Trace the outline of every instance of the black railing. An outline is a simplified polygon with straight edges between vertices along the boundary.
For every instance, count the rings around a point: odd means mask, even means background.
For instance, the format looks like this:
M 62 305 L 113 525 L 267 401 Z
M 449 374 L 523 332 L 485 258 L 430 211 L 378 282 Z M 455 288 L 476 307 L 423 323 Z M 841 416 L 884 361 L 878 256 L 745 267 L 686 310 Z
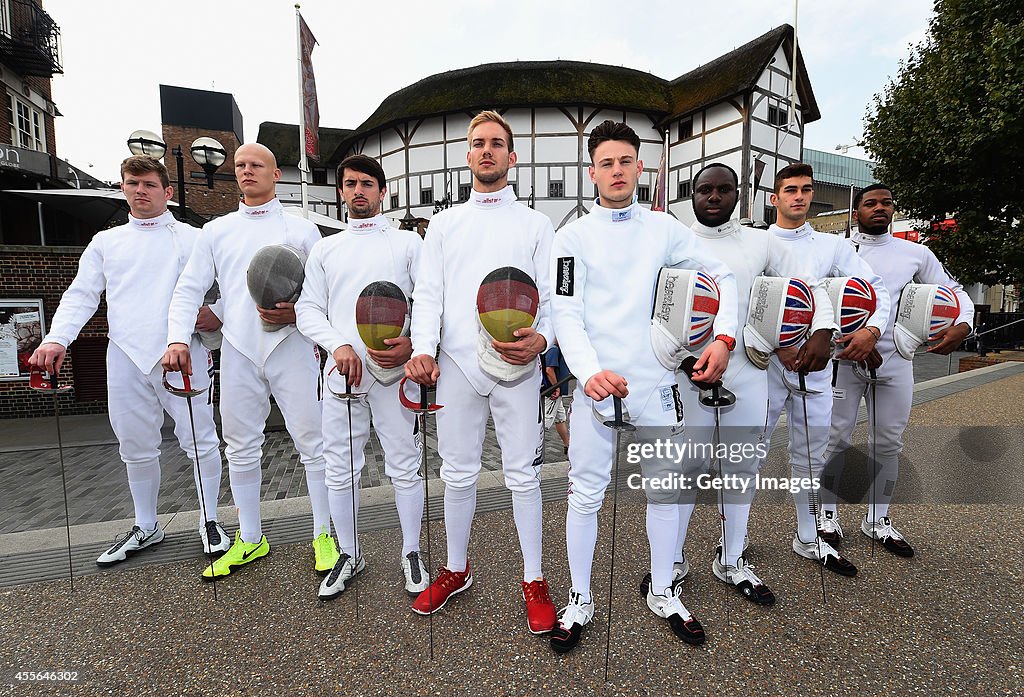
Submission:
M 10 0 L 6 3 L 0 1 L 0 12 L 10 13 L 0 18 L 0 59 L 25 76 L 37 76 L 50 77 L 54 74 L 62 74 L 60 42 L 60 28 L 42 8 L 30 0 Z
M 988 351 L 1013 350 L 1024 347 L 1024 313 L 995 312 L 986 314 L 977 328 L 976 344 L 979 355 L 984 356 Z

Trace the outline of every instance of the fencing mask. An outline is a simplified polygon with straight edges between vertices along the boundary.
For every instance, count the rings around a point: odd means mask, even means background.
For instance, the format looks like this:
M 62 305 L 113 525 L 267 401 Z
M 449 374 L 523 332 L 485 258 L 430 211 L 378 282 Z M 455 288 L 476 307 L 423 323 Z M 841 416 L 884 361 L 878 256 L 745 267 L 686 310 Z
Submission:
M 760 276 L 754 279 L 751 290 L 747 321 L 743 331 L 746 356 L 755 366 L 763 370 L 767 368 L 771 354 L 777 349 L 795 346 L 804 338 L 810 328 L 814 311 L 814 300 L 809 286 L 803 280 L 792 278 Z
M 305 253 L 299 249 L 289 245 L 283 244 L 263 247 L 253 256 L 247 271 L 247 284 L 251 297 L 259 308 L 274 309 L 278 302 L 294 302 L 298 299 L 304 278 Z M 277 331 L 285 325 L 271 324 L 263 321 L 264 331 Z
M 719 289 L 713 278 L 703 271 L 669 267 L 660 269 L 656 283 L 650 334 L 652 346 L 659 363 L 668 370 L 678 370 L 681 362 L 689 353 L 688 348 L 700 346 L 709 340 L 713 333 L 713 324 L 719 309 Z
M 512 342 L 518 340 L 514 334 L 516 330 L 533 326 L 536 321 L 539 305 L 539 293 L 533 278 L 517 267 L 501 267 L 485 275 L 478 290 L 476 303 L 480 328 L 478 336 L 478 359 L 481 370 L 499 381 L 512 381 L 534 370 L 534 363 L 523 365 L 513 365 L 503 360 L 491 344 L 492 340 L 503 342 Z
M 361 291 L 356 301 L 355 312 L 355 319 L 359 336 L 368 348 L 378 351 L 386 350 L 390 348 L 383 340 L 397 338 L 408 333 L 410 321 L 410 304 L 406 295 L 396 284 L 386 281 L 377 281 L 369 284 Z M 389 385 L 404 375 L 404 367 L 383 368 L 367 355 L 366 369 L 382 384 Z
M 839 327 L 842 335 L 849 335 L 865 327 L 877 308 L 877 297 L 872 285 L 865 280 L 857 277 L 832 277 L 824 279 L 824 284 L 834 310 L 836 323 Z
M 960 314 L 959 300 L 951 289 L 943 285 L 910 283 L 906 285 L 902 291 L 897 309 L 893 335 L 895 346 L 900 355 L 908 360 L 912 360 L 916 350 L 921 344 L 933 339 L 942 330 L 951 326 Z

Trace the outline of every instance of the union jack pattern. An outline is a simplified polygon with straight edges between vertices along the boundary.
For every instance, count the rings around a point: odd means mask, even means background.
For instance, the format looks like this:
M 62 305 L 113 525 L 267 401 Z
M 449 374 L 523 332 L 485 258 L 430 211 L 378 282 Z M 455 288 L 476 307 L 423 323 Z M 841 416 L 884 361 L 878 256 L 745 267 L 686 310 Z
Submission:
M 702 271 L 697 271 L 694 282 L 693 309 L 690 322 L 690 329 L 689 346 L 698 346 L 710 338 L 713 331 L 713 322 L 719 310 L 720 298 L 719 289 L 714 279 Z
M 857 277 L 850 277 L 845 284 L 842 296 L 840 315 L 840 330 L 843 335 L 851 334 L 864 327 L 877 308 L 877 297 L 871 284 L 865 280 Z
M 806 283 L 799 279 L 791 278 L 786 291 L 785 308 L 780 328 L 779 347 L 784 348 L 794 346 L 803 339 L 811 325 L 814 309 L 814 300 L 810 289 Z
M 959 301 L 954 292 L 946 286 L 936 285 L 930 324 L 929 340 L 933 340 L 939 332 L 951 326 L 960 314 L 960 306 Z

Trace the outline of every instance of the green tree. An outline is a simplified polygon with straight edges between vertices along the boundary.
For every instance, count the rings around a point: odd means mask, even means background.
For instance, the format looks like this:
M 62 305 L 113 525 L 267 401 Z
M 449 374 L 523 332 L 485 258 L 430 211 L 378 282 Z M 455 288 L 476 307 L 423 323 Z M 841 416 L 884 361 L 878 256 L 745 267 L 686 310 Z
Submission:
M 922 220 L 944 219 L 948 214 L 956 217 L 957 231 L 930 238 L 929 246 L 963 282 L 1024 283 L 1024 51 L 1024 3 L 1019 0 L 936 0 L 927 38 L 900 67 L 898 75 L 876 98 L 865 119 L 864 145 L 879 165 L 876 174 L 893 188 L 899 208 Z

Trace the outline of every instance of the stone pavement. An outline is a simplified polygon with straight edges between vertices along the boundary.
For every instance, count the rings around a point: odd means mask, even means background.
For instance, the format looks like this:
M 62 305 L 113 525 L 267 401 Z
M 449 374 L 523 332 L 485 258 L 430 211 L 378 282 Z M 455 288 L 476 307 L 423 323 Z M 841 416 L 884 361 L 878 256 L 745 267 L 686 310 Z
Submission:
M 11 685 L 12 694 L 316 694 L 501 695 L 568 694 L 631 695 L 884 695 L 1024 694 L 1024 628 L 1019 591 L 1024 573 L 1006 552 L 1024 545 L 1024 471 L 1020 466 L 1024 437 L 1024 366 L 1001 366 L 934 382 L 916 394 L 893 517 L 918 552 L 910 561 L 888 555 L 856 530 L 863 504 L 839 507 L 847 536 L 842 548 L 861 569 L 856 579 L 824 576 L 824 601 L 820 568 L 789 551 L 794 515 L 786 494 L 759 495 L 751 518 L 749 558 L 780 600 L 771 608 L 755 607 L 712 576 L 709 561 L 719 533 L 719 520 L 709 497 L 697 504 L 686 546 L 692 567 L 680 599 L 703 621 L 708 643 L 695 649 L 676 640 L 664 622 L 649 612 L 636 590 L 648 559 L 641 494 L 627 489 L 610 491 L 603 512 L 593 575 L 596 615 L 577 650 L 561 658 L 551 653 L 546 640 L 526 633 L 517 576 L 522 565 L 511 514 L 489 499 L 504 490 L 493 481 L 483 489 L 470 547 L 475 584 L 429 621 L 410 612 L 397 565 L 401 539 L 391 523 L 361 533 L 368 570 L 335 602 L 319 602 L 307 544 L 277 544 L 269 557 L 217 583 L 217 596 L 197 578 L 203 563 L 196 544 L 181 562 L 127 566 L 77 579 L 71 595 L 66 580 L 23 584 L 0 591 L 0 685 Z M 563 603 L 569 586 L 564 547 L 564 478 L 545 479 L 544 564 L 556 604 Z M 77 686 L 27 684 L 24 671 L 71 671 Z M 435 564 L 443 562 L 443 525 L 434 521 L 432 543 Z M 776 448 L 763 474 L 784 475 L 786 457 Z M 614 582 L 610 579 L 613 500 L 617 504 Z M 605 640 L 611 638 L 609 682 L 603 680 Z M 853 442 L 864 452 L 865 427 L 860 426 Z M 610 638 L 607 632 L 609 594 L 612 598 Z M 431 625 L 435 657 L 429 658 Z

